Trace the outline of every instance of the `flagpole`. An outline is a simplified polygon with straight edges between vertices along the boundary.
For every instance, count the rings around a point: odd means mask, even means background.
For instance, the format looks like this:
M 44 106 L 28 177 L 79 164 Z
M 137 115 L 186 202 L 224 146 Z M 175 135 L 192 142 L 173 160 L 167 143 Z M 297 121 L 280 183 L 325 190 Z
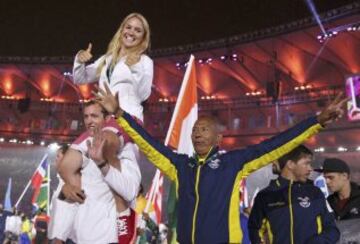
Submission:
M 24 190 L 20 196 L 18 200 L 15 205 L 16 209 L 18 205 L 22 199 L 25 194 L 31 183 L 31 179 L 30 179 L 27 184 Z
M 50 213 L 49 207 L 50 205 L 50 183 L 51 179 L 50 172 L 50 163 L 48 163 L 47 166 L 48 181 L 47 184 L 48 185 L 47 188 L 47 214 L 49 217 Z
M 8 181 L 8 183 L 7 187 L 4 201 L 4 205 L 3 206 L 5 210 L 9 210 L 10 211 L 12 210 L 11 197 L 12 180 L 11 176 Z
M 146 206 L 144 210 L 144 212 L 148 213 L 150 206 L 150 205 L 153 201 L 153 200 L 155 193 L 155 189 L 157 189 L 158 184 L 160 176 L 160 172 L 161 171 L 157 170 L 152 183 L 152 188 L 151 186 L 149 197 L 148 197 Z
M 33 174 L 27 184 L 25 188 L 19 198 L 15 205 L 16 209 L 18 205 L 24 196 L 31 183 L 32 178 L 35 173 L 39 168 L 41 165 L 41 164 L 45 159 L 48 155 L 47 152 L 43 157 L 38 166 L 35 170 Z

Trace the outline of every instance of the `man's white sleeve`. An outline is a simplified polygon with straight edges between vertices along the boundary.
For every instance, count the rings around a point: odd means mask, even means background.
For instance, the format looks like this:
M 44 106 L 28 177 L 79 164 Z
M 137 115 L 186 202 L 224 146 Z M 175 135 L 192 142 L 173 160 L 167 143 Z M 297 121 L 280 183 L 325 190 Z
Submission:
M 124 147 L 119 156 L 121 167 L 121 171 L 111 165 L 109 170 L 104 178 L 105 182 L 118 194 L 125 200 L 129 202 L 136 198 L 139 188 L 141 181 L 141 173 L 138 164 L 138 149 L 134 144 L 129 142 Z

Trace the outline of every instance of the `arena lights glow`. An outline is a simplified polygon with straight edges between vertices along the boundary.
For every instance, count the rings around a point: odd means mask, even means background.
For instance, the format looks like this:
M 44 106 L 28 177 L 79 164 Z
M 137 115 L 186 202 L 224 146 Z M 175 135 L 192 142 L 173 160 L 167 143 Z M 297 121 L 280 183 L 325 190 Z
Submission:
M 360 30 L 360 24 L 356 24 L 358 25 L 354 25 L 352 26 L 347 28 L 348 33 L 349 32 L 358 31 Z
M 249 96 L 259 96 L 263 94 L 261 91 L 251 91 L 253 92 L 248 92 L 244 95 Z
M 9 100 L 13 100 L 18 99 L 14 96 L 6 95 L 2 95 L 1 98 L 4 99 Z
M 295 91 L 299 91 L 300 90 L 301 91 L 308 90 L 313 88 L 313 86 L 309 84 L 305 84 L 307 85 L 295 86 L 294 89 Z
M 329 29 L 324 32 L 317 35 L 317 38 L 320 43 L 322 43 L 331 38 L 335 37 L 339 34 L 343 32 L 349 32 L 360 31 L 360 21 L 353 23 L 351 23 L 343 25 L 333 28 Z
M 346 152 L 349 150 L 346 148 L 341 146 L 337 148 L 337 151 L 340 152 Z
M 63 75 L 66 76 L 72 76 L 72 73 L 70 72 L 63 72 Z
M 315 148 L 314 151 L 317 152 L 325 152 L 325 148 L 323 147 L 318 147 L 320 148 Z
M 90 101 L 90 99 L 79 99 L 79 102 L 82 103 L 86 103 Z
M 11 139 L 8 141 L 11 143 L 17 143 L 19 141 L 15 138 Z
M 177 69 L 186 68 L 188 64 L 188 62 L 177 62 L 176 65 Z
M 320 43 L 322 43 L 326 40 L 330 38 L 334 37 L 339 33 L 336 31 L 329 31 L 325 32 L 325 34 L 320 34 L 317 36 L 317 40 L 318 39 Z
M 43 141 L 41 141 L 40 144 L 40 146 L 45 146 L 45 142 Z
M 198 63 L 202 65 L 203 64 L 211 64 L 213 60 L 213 58 L 200 58 L 202 59 L 198 59 Z M 178 66 L 179 63 L 177 63 L 177 67 L 179 67 L 179 64 Z
M 214 95 L 208 95 L 204 96 L 201 96 L 201 100 L 215 100 L 217 97 Z
M 34 141 L 30 140 L 31 139 L 25 140 L 19 140 L 15 138 L 13 138 L 9 140 L 9 143 L 17 144 L 32 145 L 34 144 Z M 0 138 L 0 142 L 5 142 L 5 139 L 4 138 Z
M 238 55 L 234 53 L 234 54 L 231 55 L 231 60 L 236 61 L 237 61 L 238 57 Z
M 159 98 L 159 100 L 158 101 L 162 103 L 167 103 L 171 101 L 167 98 Z
M 59 149 L 60 147 L 58 143 L 55 142 L 50 144 L 49 143 L 48 147 L 50 150 L 55 151 Z
M 33 145 L 35 143 L 31 140 L 26 140 L 25 144 L 26 143 L 28 145 Z
M 314 18 L 319 26 L 320 29 L 322 33 L 325 33 L 325 30 L 323 25 L 321 21 L 321 19 L 319 15 L 315 5 L 313 1 L 314 0 L 306 0 L 306 3 Z
M 55 101 L 54 100 L 53 98 L 41 98 L 40 101 L 51 102 Z
M 15 142 L 19 144 L 33 145 L 35 143 L 31 140 L 26 140 L 22 141 L 18 140 L 20 141 Z
M 314 149 L 314 152 L 317 153 L 336 153 L 355 152 L 360 153 L 360 146 L 349 146 L 347 147 L 341 146 L 337 147 L 318 147 Z
M 196 60 L 198 64 L 203 65 L 207 64 L 210 65 L 215 61 L 218 60 L 223 61 L 223 62 L 227 60 L 236 61 L 240 60 L 239 59 L 238 54 L 234 53 L 230 54 L 232 55 L 222 55 L 219 57 L 218 58 L 208 57 L 197 58 Z M 187 67 L 188 63 L 189 62 L 176 62 L 175 66 L 176 66 L 177 69 L 179 69 Z M 240 59 L 243 60 L 243 58 Z

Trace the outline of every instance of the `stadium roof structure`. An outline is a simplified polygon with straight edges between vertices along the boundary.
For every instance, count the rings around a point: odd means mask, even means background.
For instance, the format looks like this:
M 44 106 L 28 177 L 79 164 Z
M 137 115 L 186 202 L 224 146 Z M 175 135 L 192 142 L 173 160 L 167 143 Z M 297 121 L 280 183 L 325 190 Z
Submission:
M 360 73 L 360 2 L 357 1 L 326 11 L 319 15 L 321 27 L 314 16 L 306 17 L 276 25 L 244 32 L 240 34 L 203 42 L 154 49 L 148 54 L 154 59 L 155 67 L 153 91 L 148 103 L 155 107 L 167 103 L 172 106 L 176 99 L 186 67 L 186 63 L 191 53 L 195 55 L 196 59 L 199 98 L 202 111 L 210 111 L 231 120 L 256 113 L 261 114 L 266 118 L 270 114 L 274 114 L 275 106 L 272 97 L 276 97 L 283 113 L 293 114 L 319 110 L 338 92 L 344 90 L 346 77 Z M 32 101 L 46 101 L 66 103 L 74 103 L 91 97 L 92 86 L 85 85 L 79 87 L 73 84 L 71 73 L 73 57 L 67 56 L 17 56 L 0 56 L 0 96 L 4 99 L 18 99 L 30 97 Z M 340 131 L 336 135 L 329 133 L 319 139 L 314 139 L 313 144 L 336 146 L 343 142 L 348 145 L 355 145 L 359 140 L 359 123 L 344 123 L 344 125 L 330 131 Z M 274 133 L 267 131 L 263 133 L 257 130 L 257 134 L 230 134 L 227 145 L 241 146 L 259 141 Z M 247 138 L 243 142 L 235 138 Z M 167 33 L 164 38 L 172 33 Z

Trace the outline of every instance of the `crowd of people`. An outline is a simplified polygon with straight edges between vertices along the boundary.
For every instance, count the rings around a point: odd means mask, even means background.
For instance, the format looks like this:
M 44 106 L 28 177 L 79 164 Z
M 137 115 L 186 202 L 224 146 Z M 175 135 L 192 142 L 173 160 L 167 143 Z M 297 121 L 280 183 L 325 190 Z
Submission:
M 4 205 L 0 204 L 0 243 L 5 244 L 15 244 L 48 243 L 47 241 L 48 225 L 49 217 L 46 212 L 41 209 L 34 214 L 31 218 L 25 213 L 20 211 L 14 206 L 11 210 L 7 209 L 4 209 Z
M 100 89 L 96 99 L 109 113 L 113 114 L 121 128 L 126 132 L 150 161 L 172 180 L 176 182 L 178 189 L 178 224 L 177 233 L 179 243 L 242 243 L 244 233 L 240 226 L 239 213 L 239 182 L 252 172 L 274 161 L 279 161 L 280 177 L 275 181 L 271 182 L 269 187 L 262 191 L 256 199 L 249 218 L 248 229 L 251 243 L 262 243 L 266 240 L 263 234 L 265 230 L 271 243 L 335 243 L 339 240 L 340 234 L 336 226 L 334 216 L 327 210 L 325 198 L 321 190 L 307 182 L 311 171 L 311 151 L 305 147 L 301 145 L 306 139 L 317 133 L 326 126 L 341 117 L 343 113 L 342 108 L 347 99 L 341 99 L 340 95 L 316 117 L 312 117 L 285 131 L 276 136 L 257 145 L 253 145 L 244 149 L 227 152 L 218 149 L 222 137 L 215 117 L 200 117 L 194 125 L 191 138 L 195 151 L 195 156 L 190 158 L 185 155 L 177 154 L 153 138 L 135 119 L 122 109 L 117 98 L 105 84 L 105 90 Z
M 145 17 L 134 12 L 125 18 L 109 44 L 107 52 L 93 63 L 88 65 L 92 58 L 92 42 L 86 49 L 78 51 L 74 63 L 73 76 L 75 84 L 98 82 L 99 87 L 94 100 L 84 105 L 83 113 L 86 130 L 68 147 L 64 145 L 59 151 L 55 166 L 58 171 L 59 185 L 52 198 L 49 221 L 40 214 L 34 225 L 37 233 L 35 243 L 67 243 L 90 244 L 127 243 L 166 243 L 167 233 L 165 226 L 157 226 L 144 209 L 136 211 L 136 200 L 141 194 L 141 172 L 138 164 L 140 152 L 172 181 L 176 183 L 178 200 L 177 239 L 179 243 L 290 243 L 336 243 L 340 235 L 334 219 L 360 218 L 360 186 L 350 182 L 350 172 L 347 164 L 339 159 L 327 159 L 320 171 L 324 173 L 329 188 L 333 193 L 328 199 L 333 212 L 329 212 L 324 195 L 308 178 L 311 172 L 312 152 L 301 144 L 343 115 L 343 106 L 347 100 L 337 96 L 319 115 L 308 118 L 291 128 L 259 144 L 226 152 L 219 148 L 222 137 L 217 119 L 209 116 L 199 117 L 193 128 L 191 138 L 195 152 L 193 157 L 176 153 L 152 137 L 143 127 L 143 110 L 142 103 L 150 96 L 153 77 L 153 62 L 145 53 L 150 45 L 150 29 Z M 239 192 L 239 182 L 253 172 L 275 161 L 279 176 L 257 195 L 246 226 L 240 221 Z M 31 233 L 25 227 L 26 217 L 15 212 L 7 217 L 2 211 L 1 225 L 5 225 L 5 243 L 17 243 L 25 233 L 31 240 Z

